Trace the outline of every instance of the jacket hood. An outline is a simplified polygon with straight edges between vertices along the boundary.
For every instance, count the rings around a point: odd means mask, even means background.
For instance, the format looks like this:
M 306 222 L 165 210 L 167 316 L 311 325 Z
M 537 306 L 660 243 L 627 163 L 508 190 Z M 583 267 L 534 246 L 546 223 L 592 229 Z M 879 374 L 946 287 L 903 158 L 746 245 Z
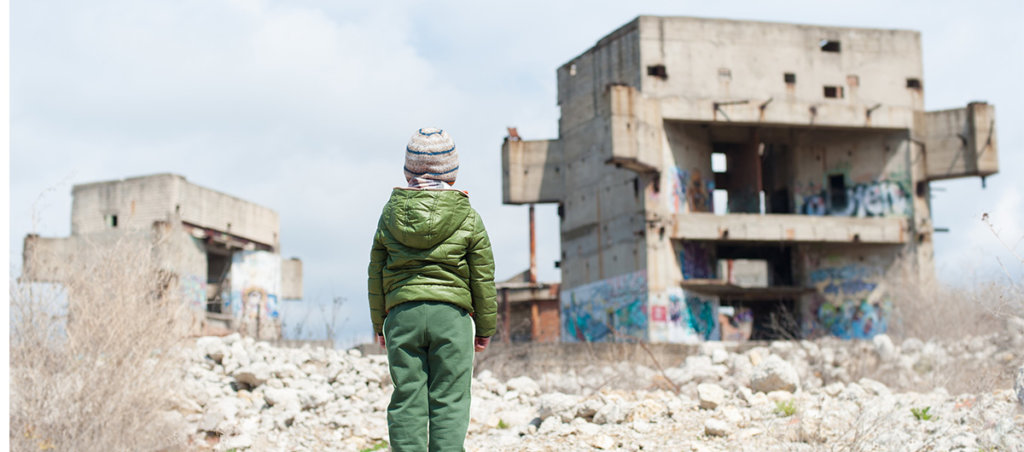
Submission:
M 458 190 L 419 190 L 395 188 L 384 209 L 382 217 L 385 226 L 394 238 L 404 245 L 412 248 L 423 249 L 431 248 L 451 236 L 465 220 L 472 210 L 467 195 Z

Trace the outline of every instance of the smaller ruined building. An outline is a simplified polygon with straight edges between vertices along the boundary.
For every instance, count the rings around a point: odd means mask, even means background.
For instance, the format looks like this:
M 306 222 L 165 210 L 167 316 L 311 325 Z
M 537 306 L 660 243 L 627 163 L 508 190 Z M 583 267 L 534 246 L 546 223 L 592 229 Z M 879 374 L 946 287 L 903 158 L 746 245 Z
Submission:
M 641 16 L 600 39 L 595 45 L 558 68 L 559 137 L 546 140 L 523 140 L 513 128 L 502 146 L 504 203 L 509 204 L 556 203 L 560 217 L 561 255 L 560 334 L 562 341 L 628 341 L 681 342 L 831 335 L 846 338 L 868 338 L 887 329 L 893 307 L 885 276 L 899 270 L 927 282 L 934 274 L 930 182 L 941 179 L 990 176 L 998 171 L 995 107 L 982 101 L 942 111 L 925 111 L 921 37 L 919 32 L 680 17 Z
M 302 299 L 302 263 L 298 258 L 284 259 L 280 256 L 279 215 L 272 209 L 188 182 L 182 175 L 158 174 L 117 180 L 82 184 L 73 186 L 71 237 L 51 238 L 29 235 L 25 240 L 23 278 L 29 281 L 60 283 L 80 268 L 75 263 L 89 258 L 91 248 L 118 244 L 152 252 L 160 269 L 170 274 L 171 290 L 190 306 L 195 320 L 193 332 L 197 334 L 214 334 L 232 331 L 264 339 L 275 339 L 281 336 L 280 300 Z

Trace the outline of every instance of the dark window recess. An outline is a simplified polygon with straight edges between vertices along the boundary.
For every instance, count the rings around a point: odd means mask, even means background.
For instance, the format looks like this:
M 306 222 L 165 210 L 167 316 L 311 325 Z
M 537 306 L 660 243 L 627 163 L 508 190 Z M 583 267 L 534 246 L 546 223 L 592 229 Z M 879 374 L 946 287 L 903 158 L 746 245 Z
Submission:
M 647 67 L 647 72 L 649 76 L 657 77 L 663 79 L 667 79 L 667 71 L 665 65 L 659 65 L 652 65 Z
M 731 70 L 727 68 L 720 68 L 718 71 L 718 75 L 720 78 L 729 79 L 731 80 Z
M 844 98 L 843 86 L 824 86 L 824 97 L 829 98 Z
M 823 52 L 840 52 L 840 41 L 836 40 L 822 40 L 820 43 L 820 47 Z
M 784 80 L 786 84 L 795 84 L 796 82 L 796 77 L 795 73 L 784 73 Z
M 848 203 L 846 186 L 844 174 L 833 174 L 829 176 L 829 197 L 830 205 L 833 211 L 845 209 Z
M 921 89 L 922 85 L 920 79 L 914 78 L 907 78 L 906 81 L 906 86 L 907 88 L 916 89 Z
M 113 227 L 117 227 L 118 225 L 118 219 L 117 215 L 111 215 L 110 218 L 110 225 Z

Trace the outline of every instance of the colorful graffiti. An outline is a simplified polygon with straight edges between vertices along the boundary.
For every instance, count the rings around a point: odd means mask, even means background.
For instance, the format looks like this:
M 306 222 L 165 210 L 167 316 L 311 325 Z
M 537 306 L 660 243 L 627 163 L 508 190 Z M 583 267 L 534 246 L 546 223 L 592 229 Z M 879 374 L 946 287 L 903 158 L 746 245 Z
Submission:
M 281 260 L 279 255 L 264 251 L 241 251 L 233 254 L 230 272 L 231 286 L 229 301 L 224 304 L 229 307 L 235 318 L 239 320 L 242 331 L 247 334 L 262 337 L 275 337 L 279 335 L 280 327 L 280 318 L 278 302 L 281 283 Z
M 845 193 L 841 196 L 829 196 L 829 192 L 823 188 L 816 191 L 805 191 L 806 195 L 797 195 L 796 203 L 801 214 L 822 216 L 827 215 L 836 216 L 869 217 L 906 216 L 912 214 L 912 204 L 909 193 L 900 183 L 888 180 L 860 184 L 845 188 Z M 814 183 L 807 186 L 813 190 Z
M 594 282 L 561 293 L 562 342 L 632 341 L 645 339 L 648 325 L 647 316 L 647 285 L 646 272 L 640 271 Z
M 688 171 L 673 166 L 671 173 L 673 177 L 673 208 L 676 213 L 680 212 L 684 201 L 688 212 L 713 212 L 713 199 L 711 195 L 714 191 L 715 185 L 713 180 L 704 180 L 699 169 Z
M 182 296 L 192 310 L 205 311 L 206 307 L 206 279 L 196 275 L 186 274 L 181 277 L 180 281 L 180 285 L 182 292 Z
M 721 332 L 720 324 L 717 320 L 719 305 L 718 299 L 714 297 L 708 297 L 686 292 L 681 289 L 676 288 L 651 296 L 650 340 L 654 342 L 694 343 L 704 340 L 719 340 Z
M 699 242 L 683 242 L 679 252 L 679 260 L 684 279 L 712 279 L 716 278 L 716 261 L 714 255 L 714 248 L 712 244 Z
M 870 338 L 877 334 L 886 332 L 892 304 L 887 301 L 878 300 L 879 281 L 881 277 L 881 270 L 871 266 L 854 264 L 842 266 L 821 268 L 810 273 L 810 283 L 817 291 L 813 296 L 805 319 L 810 318 L 815 320 L 804 324 L 805 335 L 812 336 L 827 334 L 847 339 L 856 338 Z

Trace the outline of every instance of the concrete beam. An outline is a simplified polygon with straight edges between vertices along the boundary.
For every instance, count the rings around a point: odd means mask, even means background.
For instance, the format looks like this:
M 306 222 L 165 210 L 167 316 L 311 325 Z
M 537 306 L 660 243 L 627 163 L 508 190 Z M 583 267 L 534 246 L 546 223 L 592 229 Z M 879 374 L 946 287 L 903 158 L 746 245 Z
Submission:
M 671 238 L 685 240 L 757 242 L 848 243 L 901 244 L 907 242 L 909 228 L 906 218 L 864 218 L 778 214 L 738 214 L 716 215 L 709 213 L 676 214 L 671 221 Z
M 926 176 L 929 180 L 935 180 L 974 176 L 987 176 L 998 172 L 998 158 L 995 128 L 995 115 L 994 106 L 981 102 L 974 102 L 963 108 L 921 113 L 920 121 L 924 130 L 922 140 L 925 146 Z
M 503 204 L 556 203 L 561 201 L 564 195 L 564 175 L 562 145 L 561 140 L 522 140 L 506 139 L 502 146 L 502 158 L 503 176 Z

